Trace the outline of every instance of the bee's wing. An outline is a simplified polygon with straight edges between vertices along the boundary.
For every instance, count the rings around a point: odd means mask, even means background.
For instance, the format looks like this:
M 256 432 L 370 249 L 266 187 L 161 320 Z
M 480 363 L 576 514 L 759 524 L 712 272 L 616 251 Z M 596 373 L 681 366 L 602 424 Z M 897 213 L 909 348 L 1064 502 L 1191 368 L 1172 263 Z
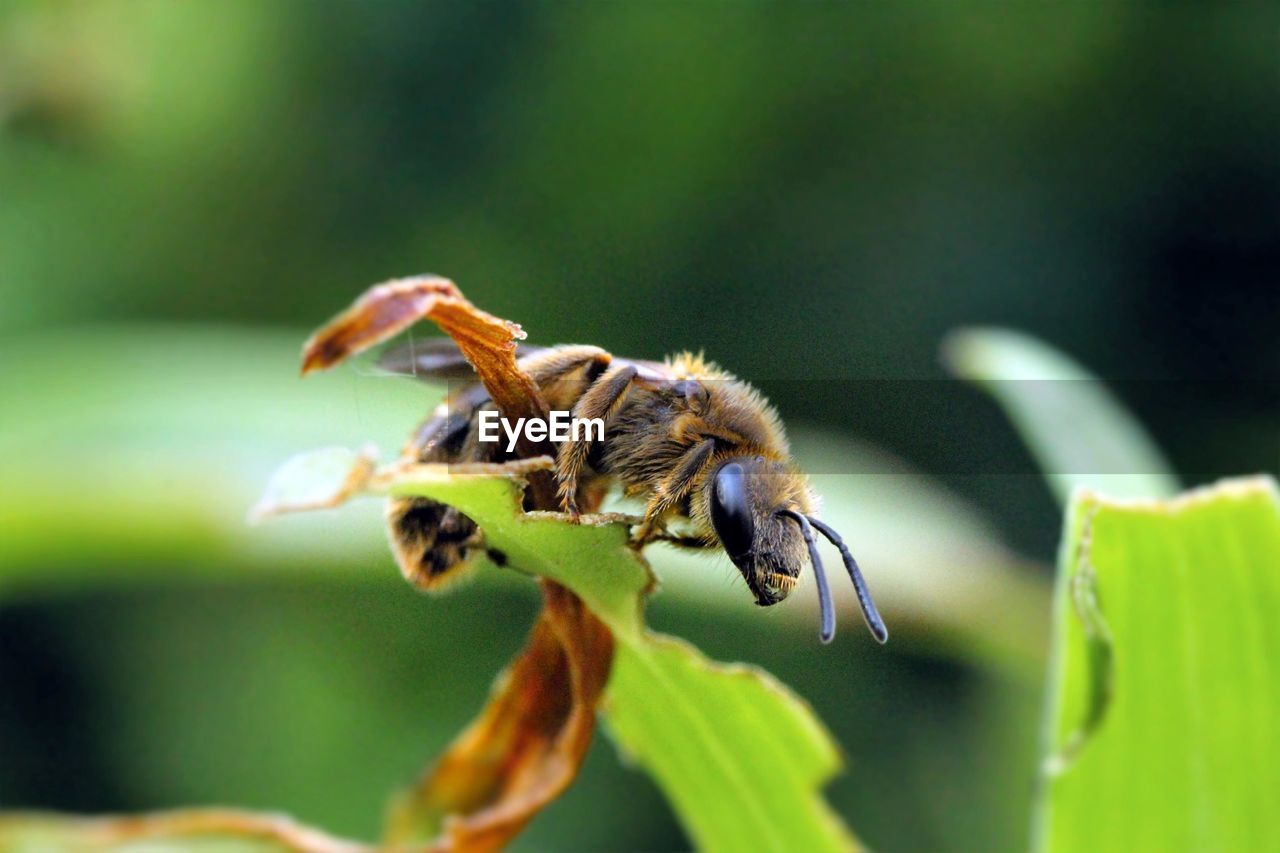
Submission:
M 381 354 L 377 363 L 380 368 L 391 373 L 412 376 L 427 382 L 472 381 L 476 379 L 474 371 L 451 338 L 430 338 L 389 348 Z M 668 366 L 660 362 L 632 359 L 621 359 L 614 357 L 613 364 L 634 364 L 643 376 L 650 379 L 668 378 L 672 375 Z M 551 348 L 527 344 L 518 344 L 516 351 L 517 358 L 521 359 L 544 352 Z
M 661 362 L 639 359 L 621 359 L 615 358 L 614 363 L 630 364 L 636 367 L 640 378 L 651 381 L 663 381 L 674 380 L 676 376 L 669 365 Z
M 380 368 L 391 373 L 412 376 L 427 382 L 472 381 L 476 379 L 475 372 L 451 338 L 430 338 L 390 347 L 381 354 L 377 363 Z M 520 344 L 515 351 L 518 359 L 541 351 L 546 348 Z

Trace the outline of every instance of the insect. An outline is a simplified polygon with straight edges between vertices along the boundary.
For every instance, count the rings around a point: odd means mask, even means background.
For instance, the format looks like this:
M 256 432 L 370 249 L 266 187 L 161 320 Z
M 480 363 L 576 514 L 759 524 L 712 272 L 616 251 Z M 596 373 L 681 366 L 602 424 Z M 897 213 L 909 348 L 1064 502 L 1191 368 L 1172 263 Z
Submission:
M 619 358 L 595 346 L 567 345 L 548 348 L 520 347 L 520 367 L 538 386 L 551 409 L 570 411 L 575 418 L 604 420 L 604 440 L 568 440 L 558 443 L 555 473 L 563 509 L 576 519 L 581 509 L 594 510 L 612 485 L 645 502 L 644 518 L 634 537 L 639 546 L 656 540 L 699 549 L 722 548 L 741 574 L 759 606 L 770 606 L 786 598 L 796 585 L 806 558 L 814 567 L 821 612 L 820 637 L 825 644 L 835 636 L 835 611 L 815 539 L 815 530 L 838 547 L 871 634 L 882 644 L 889 636 L 857 564 L 840 535 L 814 515 L 817 501 L 806 476 L 792 462 L 781 421 L 760 392 L 699 356 L 683 353 L 660 363 Z M 385 369 L 431 381 L 449 380 L 471 382 L 448 396 L 411 437 L 403 454 L 422 462 L 499 462 L 511 457 L 502 443 L 480 442 L 480 413 L 496 408 L 451 340 L 436 340 L 388 352 L 380 362 Z M 407 580 L 429 590 L 445 583 L 485 550 L 482 532 L 473 521 L 454 508 L 423 498 L 394 498 L 388 506 L 387 518 L 393 551 Z M 672 524 L 683 524 L 685 532 L 671 532 Z

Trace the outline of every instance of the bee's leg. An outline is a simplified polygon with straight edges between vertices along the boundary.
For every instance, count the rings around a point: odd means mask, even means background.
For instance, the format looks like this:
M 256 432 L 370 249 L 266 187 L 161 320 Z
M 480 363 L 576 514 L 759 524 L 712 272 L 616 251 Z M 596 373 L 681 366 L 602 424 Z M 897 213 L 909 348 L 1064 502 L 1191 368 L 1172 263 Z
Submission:
M 606 421 L 627 393 L 638 371 L 634 365 L 622 365 L 608 370 L 592 384 L 573 407 L 572 417 L 578 419 L 602 419 Z M 585 463 L 591 444 L 591 440 L 565 441 L 560 447 L 556 462 L 556 471 L 562 505 L 567 513 L 576 518 L 579 512 L 576 500 L 578 478 Z
M 642 544 L 656 537 L 662 518 L 687 496 L 704 477 L 712 462 L 715 448 L 715 440 L 708 438 L 689 449 L 670 473 L 657 488 L 647 504 L 644 516 L 645 520 L 635 538 Z
M 567 345 L 538 353 L 520 360 L 521 369 L 538 385 L 550 409 L 572 409 L 584 393 L 608 369 L 613 355 L 598 347 L 587 345 Z M 598 507 L 603 498 L 604 483 L 578 483 L 572 505 L 591 511 Z
M 538 385 L 565 378 L 575 370 L 586 365 L 588 369 L 583 379 L 588 384 L 595 381 L 611 362 L 612 356 L 606 351 L 598 347 L 586 345 L 569 345 L 539 352 L 520 360 L 519 366 Z
M 719 425 L 711 423 L 703 419 L 700 415 L 691 412 L 680 416 L 675 421 L 672 428 L 672 437 L 677 440 L 685 440 L 689 437 L 709 439 L 713 438 L 718 439 L 729 445 L 741 445 L 746 441 L 743 435 Z

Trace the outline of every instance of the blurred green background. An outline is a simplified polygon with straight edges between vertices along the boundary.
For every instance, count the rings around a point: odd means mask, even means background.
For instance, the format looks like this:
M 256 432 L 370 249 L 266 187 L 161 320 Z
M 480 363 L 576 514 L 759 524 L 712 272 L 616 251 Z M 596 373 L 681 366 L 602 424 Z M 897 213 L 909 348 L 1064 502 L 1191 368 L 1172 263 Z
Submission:
M 295 451 L 374 438 L 390 454 L 439 393 L 356 366 L 300 384 L 295 378 L 300 340 L 372 282 L 425 270 L 451 276 L 477 305 L 522 323 L 535 342 L 583 341 L 642 358 L 697 348 L 763 387 L 796 435 L 797 451 L 854 546 L 895 630 L 891 645 L 873 649 L 841 593 L 845 627 L 833 648 L 818 648 L 812 606 L 754 609 L 727 561 L 652 556 L 666 583 L 650 619 L 720 659 L 759 662 L 808 698 L 842 743 L 851 767 L 828 791 L 858 835 L 879 849 L 1018 849 L 1025 846 L 1035 767 L 1051 562 L 1061 515 L 1013 431 L 987 399 L 945 380 L 937 349 L 949 330 L 973 324 L 1013 326 L 1054 344 L 1114 383 L 1189 483 L 1276 466 L 1280 356 L 1280 6 L 1121 3 L 1033 6 L 696 3 L 8 2 L 0 3 L 0 585 L 0 806 L 103 812 L 211 802 L 282 810 L 337 833 L 374 837 L 386 795 L 412 778 L 480 706 L 493 676 L 520 645 L 537 605 L 532 585 L 516 577 L 483 577 L 444 598 L 419 597 L 398 579 L 372 506 L 250 529 L 242 517 L 276 463 Z M 600 736 L 579 782 L 520 839 L 526 849 L 673 849 L 686 843 L 657 790 Z

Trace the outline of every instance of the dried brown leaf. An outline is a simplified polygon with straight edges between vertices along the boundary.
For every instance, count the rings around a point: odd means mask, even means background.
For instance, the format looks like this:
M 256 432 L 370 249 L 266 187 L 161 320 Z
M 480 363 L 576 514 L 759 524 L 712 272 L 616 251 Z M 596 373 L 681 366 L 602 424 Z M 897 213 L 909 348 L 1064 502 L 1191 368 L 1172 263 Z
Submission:
M 276 472 L 259 502 L 249 511 L 248 519 L 252 524 L 283 513 L 336 508 L 367 486 L 376 471 L 377 459 L 377 447 L 368 444 L 358 453 L 337 446 L 320 453 L 316 452 L 295 456 Z
M 529 417 L 547 418 L 549 411 L 535 383 L 517 366 L 516 341 L 526 338 L 520 325 L 496 317 L 471 305 L 452 281 L 436 276 L 425 275 L 388 281 L 370 288 L 347 309 L 314 333 L 303 346 L 302 375 L 335 366 L 354 354 L 387 340 L 423 318 L 432 320 L 455 341 L 504 417 L 513 421 Z M 556 509 L 555 484 L 549 473 L 532 476 L 527 503 L 530 509 Z M 530 442 L 522 431 L 517 448 L 522 458 L 555 454 L 549 441 Z
M 439 849 L 488 851 L 503 848 L 545 806 L 561 794 L 574 779 L 590 745 L 595 726 L 595 710 L 608 679 L 613 650 L 613 636 L 573 593 L 553 582 L 543 580 L 544 607 L 524 651 L 499 681 L 488 705 L 479 718 L 457 738 L 425 778 L 396 801 L 389 817 L 385 840 L 391 844 L 407 844 L 437 835 L 434 845 Z

